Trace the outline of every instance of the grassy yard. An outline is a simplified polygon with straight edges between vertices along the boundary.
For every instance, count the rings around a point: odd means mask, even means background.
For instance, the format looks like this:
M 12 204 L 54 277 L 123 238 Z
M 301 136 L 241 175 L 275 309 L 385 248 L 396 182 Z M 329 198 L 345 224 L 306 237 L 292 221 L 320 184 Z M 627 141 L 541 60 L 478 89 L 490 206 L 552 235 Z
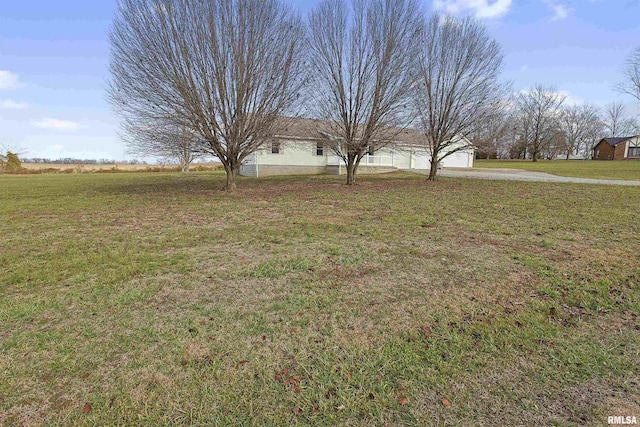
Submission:
M 140 174 L 0 176 L 0 425 L 463 425 L 606 425 L 606 415 L 640 415 L 640 192 L 637 188 L 449 179 L 427 184 L 423 176 L 402 173 L 362 178 L 356 189 L 342 186 L 343 176 L 241 179 L 236 194 L 222 193 L 223 177 L 216 173 L 180 174 Z
M 609 161 L 577 160 L 555 160 L 551 161 L 545 160 L 540 160 L 536 162 L 520 160 L 474 160 L 474 167 L 479 168 L 497 168 L 520 169 L 539 172 L 544 172 L 556 175 L 574 177 L 602 179 L 631 180 L 636 180 L 640 181 L 640 161 Z

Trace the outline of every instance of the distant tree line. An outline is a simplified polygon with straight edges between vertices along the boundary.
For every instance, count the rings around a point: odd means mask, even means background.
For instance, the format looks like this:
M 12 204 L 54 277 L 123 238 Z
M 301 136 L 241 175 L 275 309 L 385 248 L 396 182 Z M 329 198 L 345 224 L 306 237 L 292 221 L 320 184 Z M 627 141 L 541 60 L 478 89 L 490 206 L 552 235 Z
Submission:
M 149 162 L 134 159 L 132 160 L 122 160 L 118 161 L 109 159 L 90 159 L 68 158 L 51 159 L 49 158 L 24 158 L 20 160 L 24 163 L 41 164 L 71 164 L 78 165 L 76 164 L 91 165 L 111 165 L 120 164 L 143 165 L 147 165 Z
M 148 165 L 148 161 L 135 159 L 127 160 L 99 159 L 60 158 L 56 159 L 44 158 L 21 158 L 21 163 L 38 164 L 62 164 L 69 165 L 67 164 L 80 165 L 114 165 L 118 164 L 127 165 Z M 169 156 L 160 160 L 160 164 L 172 164 L 179 163 L 179 160 Z M 3 158 L 7 156 L 4 154 Z M 205 158 L 200 160 L 206 160 Z
M 502 108 L 496 109 L 490 120 L 485 121 L 476 134 L 471 138 L 477 148 L 477 157 L 484 158 L 529 159 L 535 161 L 540 158 L 549 159 L 563 158 L 567 160 L 573 158 L 592 159 L 595 145 L 605 137 L 626 137 L 640 134 L 640 122 L 637 116 L 633 115 L 622 102 L 614 102 L 602 107 L 587 103 L 568 103 L 565 95 L 557 92 L 555 88 L 536 85 L 532 89 L 522 92 L 504 100 Z M 622 82 L 615 86 L 619 93 L 630 95 L 640 102 L 640 46 L 629 55 L 622 69 Z
M 104 165 L 120 163 L 135 162 L 131 164 L 136 164 L 140 163 L 136 160 L 128 161 L 122 161 L 116 162 L 115 160 L 105 159 L 89 159 L 67 158 L 52 159 L 48 158 L 23 158 L 22 161 L 23 163 L 46 164 L 76 164 L 97 165 L 95 164 Z
M 476 155 L 480 158 L 515 159 L 530 159 L 534 161 L 541 159 L 591 159 L 595 145 L 603 138 L 608 137 L 634 136 L 640 134 L 640 124 L 637 118 L 630 114 L 624 104 L 616 102 L 607 105 L 603 108 L 589 103 L 577 104 L 568 104 L 565 95 L 557 92 L 555 88 L 536 85 L 532 89 L 514 95 L 503 101 L 503 105 L 493 113 L 470 139 L 477 148 Z

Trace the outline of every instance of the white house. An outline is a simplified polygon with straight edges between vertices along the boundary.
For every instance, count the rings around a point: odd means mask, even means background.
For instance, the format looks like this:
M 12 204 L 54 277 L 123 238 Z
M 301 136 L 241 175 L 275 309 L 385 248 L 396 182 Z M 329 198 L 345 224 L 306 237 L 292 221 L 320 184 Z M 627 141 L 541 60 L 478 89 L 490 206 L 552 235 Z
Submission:
M 329 128 L 326 121 L 296 118 L 289 120 L 273 141 L 267 144 L 244 161 L 240 169 L 240 175 L 255 177 L 274 175 L 328 174 L 346 174 L 343 160 L 330 149 L 330 141 L 326 138 Z M 419 143 L 419 135 L 414 131 L 406 129 L 400 132 L 395 138 L 394 144 L 365 155 L 360 164 L 358 173 L 377 173 L 398 170 L 423 169 L 427 171 L 430 167 L 430 155 Z M 462 148 L 441 160 L 442 167 L 472 168 L 475 151 L 471 143 L 466 138 L 460 138 L 460 142 L 451 147 L 451 150 Z

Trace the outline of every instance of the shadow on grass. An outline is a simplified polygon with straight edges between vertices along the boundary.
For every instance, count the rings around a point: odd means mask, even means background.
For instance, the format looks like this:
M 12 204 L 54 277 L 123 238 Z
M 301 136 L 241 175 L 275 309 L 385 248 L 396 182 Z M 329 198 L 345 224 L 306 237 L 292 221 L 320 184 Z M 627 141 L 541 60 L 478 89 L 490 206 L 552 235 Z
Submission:
M 272 191 L 266 195 L 270 197 L 284 193 L 313 190 L 340 189 L 344 191 L 356 191 L 367 188 L 373 185 L 394 186 L 423 181 L 425 177 L 401 171 L 388 173 L 364 175 L 359 176 L 356 185 L 351 187 L 346 185 L 344 176 L 330 175 L 306 175 L 272 176 L 256 178 L 238 176 L 237 181 L 237 189 L 231 193 L 225 191 L 226 178 L 224 172 L 198 172 L 186 174 L 176 173 L 164 174 L 139 174 L 132 179 L 131 175 L 120 177 L 113 175 L 108 182 L 101 182 L 100 187 L 93 189 L 103 194 L 112 195 L 175 195 L 200 193 L 237 194 L 251 193 L 256 190 L 262 192 L 270 187 Z

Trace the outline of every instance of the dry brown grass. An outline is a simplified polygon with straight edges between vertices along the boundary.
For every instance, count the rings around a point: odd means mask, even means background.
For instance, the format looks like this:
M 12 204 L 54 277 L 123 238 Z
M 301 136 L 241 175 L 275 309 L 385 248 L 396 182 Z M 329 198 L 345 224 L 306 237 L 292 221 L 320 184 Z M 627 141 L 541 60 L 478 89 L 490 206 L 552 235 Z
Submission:
M 64 174 L 71 173 L 104 173 L 127 172 L 175 172 L 180 170 L 178 166 L 169 164 L 161 165 L 156 165 L 152 164 L 144 165 L 140 164 L 136 165 L 126 163 L 106 164 L 83 164 L 85 163 L 73 164 L 45 163 L 22 163 L 22 171 L 16 171 L 12 174 L 60 173 Z M 219 171 L 221 168 L 219 163 L 198 163 L 192 165 L 192 171 Z
M 68 176 L 1 177 L 0 213 L 6 218 L 0 230 L 8 243 L 0 254 L 0 308 L 0 370 L 6 374 L 0 386 L 0 424 L 17 425 L 67 424 L 230 425 L 240 424 L 391 425 L 604 425 L 607 415 L 637 415 L 640 362 L 639 237 L 636 211 L 640 195 L 634 188 L 459 180 L 426 183 L 421 176 L 398 174 L 364 177 L 355 189 L 343 186 L 339 177 L 299 177 L 241 180 L 236 194 L 223 194 L 221 175 L 88 174 Z M 604 226 L 601 218 L 617 218 Z

